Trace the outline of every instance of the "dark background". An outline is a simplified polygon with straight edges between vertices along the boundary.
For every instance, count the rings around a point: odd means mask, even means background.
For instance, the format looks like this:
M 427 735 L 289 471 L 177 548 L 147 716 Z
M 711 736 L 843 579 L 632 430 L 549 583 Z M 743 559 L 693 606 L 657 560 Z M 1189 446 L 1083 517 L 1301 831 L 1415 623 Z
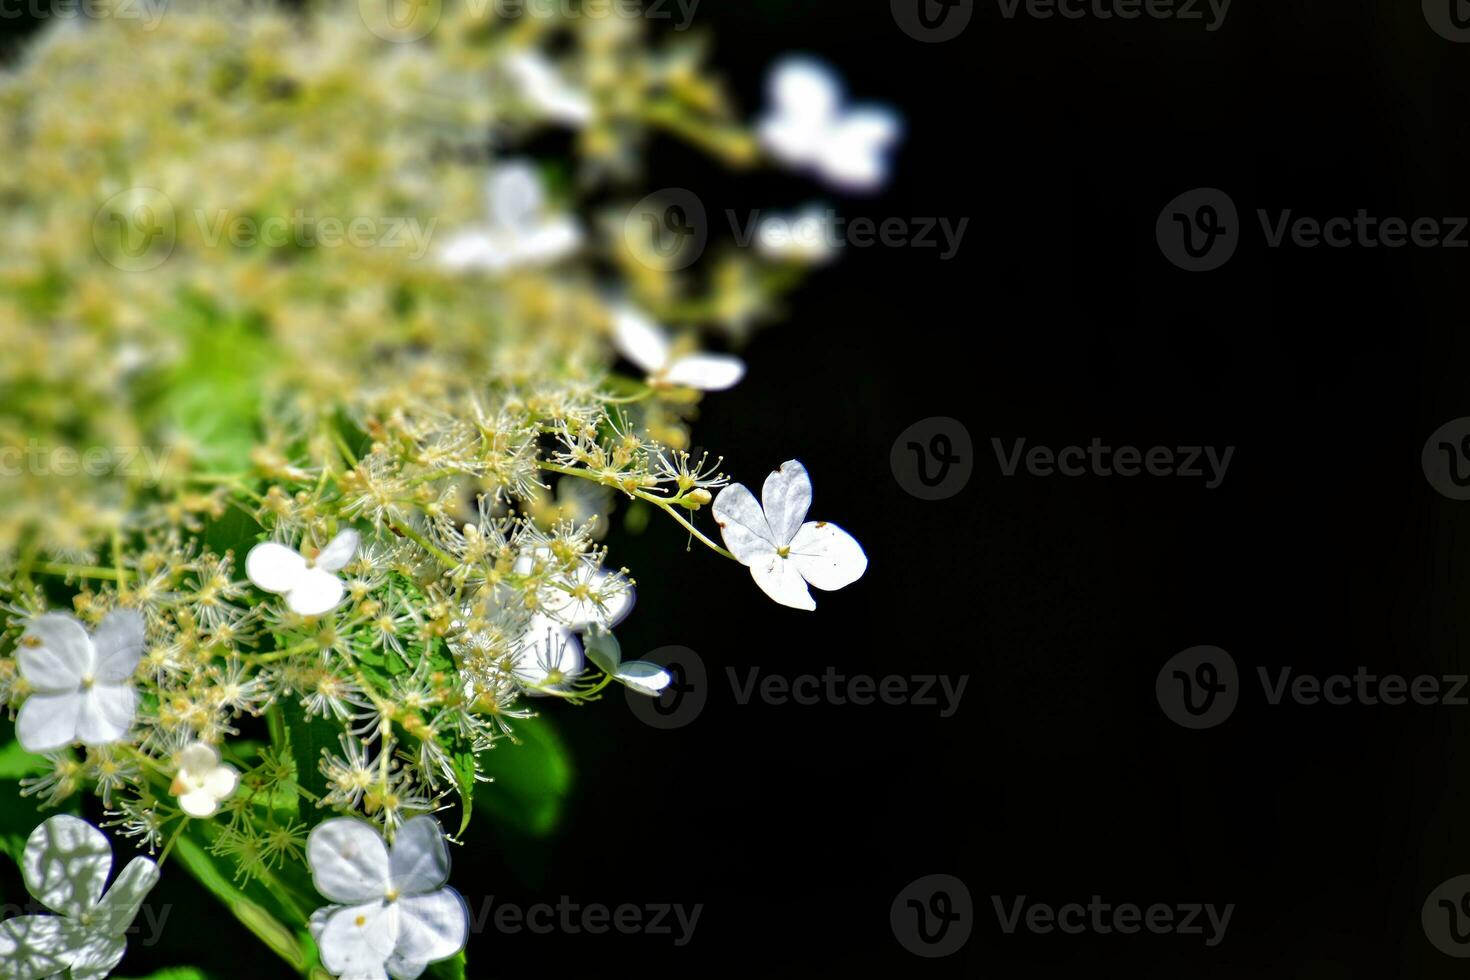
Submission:
M 696 649 L 710 673 L 705 712 L 676 732 L 646 727 L 615 698 L 558 714 L 575 756 L 577 780 L 563 834 L 544 842 L 478 831 L 453 880 L 471 901 L 704 904 L 692 944 L 649 935 L 476 935 L 469 950 L 474 975 L 654 971 L 804 974 L 814 969 L 1008 977 L 1458 976 L 1464 968 L 1425 940 L 1419 910 L 1435 885 L 1470 870 L 1465 707 L 1266 706 L 1254 671 L 1465 673 L 1470 509 L 1433 491 L 1418 460 L 1430 431 L 1469 411 L 1462 250 L 1266 249 L 1254 209 L 1318 216 L 1467 216 L 1465 107 L 1470 51 L 1431 32 L 1416 2 L 1236 0 L 1218 33 L 1193 20 L 1008 20 L 987 0 L 959 39 L 931 46 L 908 38 L 880 0 L 702 0 L 696 18 L 747 112 L 760 108 L 764 70 L 786 50 L 810 50 L 841 68 L 855 96 L 900 106 L 909 128 L 888 193 L 844 198 L 787 175 L 733 175 L 672 144 L 658 147 L 650 185 L 692 188 L 713 214 L 828 199 L 848 216 L 971 219 L 959 257 L 942 263 L 934 249 L 852 249 L 790 300 L 788 320 L 749 346 L 749 380 L 705 404 L 696 439 L 727 454 L 727 471 L 754 486 L 782 459 L 801 458 L 816 486 L 812 517 L 837 521 L 864 542 L 872 566 L 856 586 L 818 597 L 815 615 L 774 606 L 739 567 L 706 554 L 665 523 L 608 542 L 645 587 L 619 637 L 630 656 L 674 644 Z M 1004 935 L 990 897 L 1042 901 L 1236 904 L 1223 944 L 1207 949 L 1201 936 Z M 1197 479 L 1002 476 L 990 440 L 1082 446 L 1095 436 L 1112 445 L 1237 447 L 1223 487 L 1207 491 Z M 724 669 L 818 675 L 830 665 L 848 674 L 969 675 L 959 713 L 943 720 L 934 707 L 737 705 Z M 1170 198 L 1201 185 L 1228 191 L 1248 229 L 1238 254 L 1220 271 L 1191 275 L 1167 263 L 1154 240 L 1154 221 Z M 1241 706 L 1220 728 L 1189 732 L 1166 719 L 1154 697 L 1154 678 L 1169 656 L 1200 643 L 1228 649 L 1246 680 Z M 889 904 L 909 881 L 937 872 L 961 877 L 974 897 L 975 931 L 961 953 L 930 961 L 906 953 L 889 928 Z M 906 426 L 933 415 L 961 420 L 974 441 L 974 476 L 961 494 L 933 503 L 906 494 L 890 472 L 889 449 Z M 270 959 L 220 964 L 218 951 L 260 948 L 211 907 L 194 907 L 198 946 L 184 930 L 129 958 L 127 973 L 193 957 L 226 975 L 271 975 Z M 160 887 L 185 905 L 197 898 L 177 877 Z

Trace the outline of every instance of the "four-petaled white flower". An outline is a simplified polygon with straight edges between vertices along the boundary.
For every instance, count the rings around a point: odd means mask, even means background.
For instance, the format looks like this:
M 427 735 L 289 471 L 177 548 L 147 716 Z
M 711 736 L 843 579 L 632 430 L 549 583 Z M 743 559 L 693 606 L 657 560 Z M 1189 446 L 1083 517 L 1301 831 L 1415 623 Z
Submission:
M 156 863 L 147 857 L 135 857 L 104 892 L 113 859 L 110 845 L 104 834 L 86 821 L 65 814 L 51 817 L 31 832 L 20 860 L 25 886 L 38 901 L 60 915 L 28 915 L 0 921 L 0 978 L 19 980 L 66 975 L 75 980 L 102 980 L 118 965 L 126 951 L 126 935 L 147 895 L 160 878 Z
M 307 616 L 324 614 L 337 607 L 344 595 L 346 589 L 336 573 L 352 561 L 360 544 L 360 535 L 356 530 L 348 529 L 339 533 L 312 560 L 284 545 L 273 542 L 264 542 L 253 547 L 246 559 L 246 574 L 250 581 L 264 591 L 285 595 L 288 608 L 297 614 Z
M 25 750 L 38 753 L 59 749 L 78 740 L 89 746 L 106 745 L 124 738 L 136 713 L 137 695 L 129 681 L 143 653 L 145 634 L 143 617 L 135 610 L 115 610 L 107 615 L 92 636 L 69 614 L 45 613 L 32 621 L 21 638 L 16 653 L 19 672 L 33 692 L 22 705 L 16 723 L 16 737 Z
M 594 113 L 593 104 L 586 94 L 566 82 L 555 66 L 541 53 L 533 51 L 521 51 L 508 56 L 505 63 L 508 71 L 526 101 L 544 113 L 549 119 L 575 127 L 584 126 L 592 121 Z
M 457 955 L 468 941 L 469 912 L 460 894 L 448 886 L 449 858 L 441 827 L 432 816 L 418 816 L 402 824 L 390 849 L 374 826 L 353 818 L 331 818 L 314 828 L 307 841 L 307 860 L 317 891 L 336 904 L 318 910 L 311 918 L 311 931 L 319 946 L 323 967 L 345 980 L 378 980 L 390 976 L 399 980 L 414 980 L 430 963 Z
M 886 181 L 888 174 L 887 150 L 899 139 L 902 127 L 899 117 L 889 109 L 873 106 L 843 107 L 844 93 L 835 72 L 819 62 L 800 57 L 784 59 L 773 69 L 768 84 L 772 107 L 757 125 L 758 137 L 769 152 L 782 163 L 809 171 L 837 187 L 859 191 L 874 190 Z
M 574 252 L 582 243 L 582 231 L 571 217 L 547 212 L 541 180 L 533 167 L 525 162 L 507 162 L 498 166 L 488 179 L 486 187 L 488 221 L 452 237 L 440 252 L 440 260 L 445 267 L 456 271 L 483 270 L 498 273 L 518 268 L 548 265 Z
M 181 809 L 192 818 L 207 818 L 217 812 L 220 803 L 233 793 L 238 783 L 238 771 L 230 765 L 221 763 L 219 751 L 208 743 L 196 741 L 184 749 L 179 757 L 178 770 L 170 790 L 178 798 Z
M 706 354 L 678 349 L 663 330 L 645 316 L 631 308 L 623 307 L 614 312 L 613 339 L 618 349 L 627 359 L 647 372 L 651 383 L 712 391 L 728 389 L 738 383 L 745 374 L 745 362 L 731 355 Z
M 765 478 L 760 503 L 744 485 L 733 484 L 723 489 L 714 501 L 713 512 L 727 547 L 742 564 L 747 566 L 759 587 L 780 604 L 803 610 L 816 609 L 807 584 L 829 591 L 840 589 L 862 577 L 868 562 L 860 543 L 836 525 L 826 522 L 803 522 L 811 504 L 813 487 L 802 463 L 790 459 Z

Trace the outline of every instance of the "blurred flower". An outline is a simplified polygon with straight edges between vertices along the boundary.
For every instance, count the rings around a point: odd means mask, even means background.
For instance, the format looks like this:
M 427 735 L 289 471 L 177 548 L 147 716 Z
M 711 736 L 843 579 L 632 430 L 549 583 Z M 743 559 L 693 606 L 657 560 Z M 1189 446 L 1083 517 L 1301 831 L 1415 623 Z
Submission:
M 408 980 L 419 977 L 430 963 L 455 956 L 468 942 L 469 910 L 458 892 L 447 886 L 450 859 L 439 822 L 430 816 L 418 816 L 401 825 L 390 848 L 375 827 L 353 818 L 331 818 L 314 828 L 307 839 L 306 856 L 316 890 L 335 904 L 318 910 L 311 917 L 310 930 L 319 947 L 323 966 L 337 976 L 358 980 L 388 976 Z
M 640 313 L 624 306 L 614 313 L 613 336 L 617 348 L 627 359 L 647 372 L 651 383 L 678 386 L 710 391 L 728 389 L 738 383 L 745 375 L 744 362 L 734 356 L 680 352 L 660 327 Z
M 583 126 L 591 122 L 594 112 L 592 103 L 585 93 L 568 84 L 554 65 L 537 51 L 517 51 L 506 59 L 506 68 L 518 87 L 521 95 L 532 105 L 542 111 L 549 119 L 576 127 Z
M 19 980 L 66 975 L 78 980 L 106 977 L 118 964 L 126 952 L 126 935 L 146 896 L 160 878 L 156 863 L 147 857 L 134 857 L 104 894 L 104 887 L 113 859 L 107 836 L 86 821 L 69 815 L 53 815 L 29 835 L 20 863 L 27 890 L 39 901 L 59 916 L 27 915 L 0 922 L 0 975 L 9 980 Z
M 341 531 L 312 561 L 287 546 L 272 542 L 264 542 L 251 549 L 246 559 L 246 573 L 251 582 L 264 591 L 285 595 L 288 607 L 297 614 L 307 616 L 323 614 L 332 610 L 341 602 L 345 589 L 342 580 L 335 574 L 351 562 L 360 544 L 360 535 L 355 529 Z
M 761 142 L 776 159 L 792 167 L 809 171 L 828 183 L 844 189 L 862 191 L 875 190 L 888 180 L 888 150 L 901 138 L 902 120 L 889 109 L 873 106 L 842 107 L 844 96 L 838 76 L 824 64 L 808 58 L 787 58 L 774 67 L 768 83 L 771 108 L 756 126 Z
M 194 742 L 181 752 L 178 770 L 170 790 L 178 798 L 181 809 L 192 818 L 207 818 L 217 812 L 220 803 L 233 793 L 238 783 L 238 772 L 234 767 L 221 763 L 218 750 L 204 742 Z
M 757 225 L 755 238 L 757 253 L 772 260 L 812 264 L 820 264 L 830 261 L 836 253 L 828 232 L 831 227 L 830 212 L 821 206 L 811 205 L 795 215 L 773 214 L 763 216 Z
M 494 272 L 551 264 L 575 251 L 582 243 L 582 233 L 575 221 L 567 216 L 548 213 L 541 181 L 534 168 L 527 163 L 517 161 L 500 164 L 486 183 L 488 223 L 457 235 L 448 242 L 440 253 L 441 262 L 451 270 L 484 270 Z
M 136 708 L 137 696 L 129 681 L 142 655 L 145 638 L 143 617 L 134 610 L 115 610 L 104 619 L 95 634 L 91 637 L 73 616 L 49 612 L 33 620 L 20 640 L 16 656 L 21 676 L 33 692 L 21 707 L 16 724 L 17 739 L 27 751 L 40 753 L 60 748 L 78 740 L 92 747 L 122 740 L 131 725 Z
M 857 541 L 836 525 L 825 522 L 803 522 L 813 497 L 808 474 L 800 462 L 791 459 L 769 475 L 763 485 L 761 502 L 742 484 L 733 484 L 720 491 L 712 509 L 727 547 L 749 569 L 758 586 L 780 604 L 803 610 L 816 609 L 807 584 L 829 591 L 840 589 L 864 575 L 868 558 Z

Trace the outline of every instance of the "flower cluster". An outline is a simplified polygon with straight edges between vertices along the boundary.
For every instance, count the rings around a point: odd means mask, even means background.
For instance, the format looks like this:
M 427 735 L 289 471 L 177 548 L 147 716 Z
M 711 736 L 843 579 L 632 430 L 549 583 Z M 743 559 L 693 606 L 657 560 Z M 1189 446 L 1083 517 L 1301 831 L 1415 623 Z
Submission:
M 344 976 L 414 977 L 465 947 L 464 906 L 448 882 L 446 839 L 461 840 L 492 773 L 548 705 L 592 702 L 614 684 L 657 697 L 671 679 L 658 665 L 623 659 L 613 632 L 635 606 L 635 578 L 604 545 L 610 510 L 623 502 L 666 517 L 711 551 L 749 566 L 758 586 L 782 605 L 813 609 L 808 587 L 839 589 L 864 573 L 863 549 L 836 525 L 804 521 L 812 484 L 794 460 L 766 479 L 762 504 L 722 472 L 723 460 L 686 449 L 700 394 L 738 385 L 747 365 L 727 351 L 791 281 L 788 256 L 714 254 L 708 276 L 645 264 L 622 222 L 649 135 L 661 130 L 691 140 L 734 167 L 774 159 L 851 189 L 880 184 L 898 124 L 886 111 L 843 108 L 834 78 L 808 61 L 781 66 L 773 77 L 773 108 L 749 133 L 687 45 L 655 50 L 628 18 L 503 19 L 490 7 L 445 8 L 436 29 L 414 44 L 391 43 L 365 27 L 354 5 L 224 11 L 174 4 L 155 26 L 107 17 L 47 30 L 0 85 L 0 124 L 15 165 L 0 175 L 6 245 L 0 255 L 0 451 L 45 449 L 0 495 L 0 696 L 21 749 L 36 756 L 16 805 L 76 808 L 90 792 L 102 826 L 144 849 L 104 895 L 111 846 L 98 828 L 69 815 L 41 823 L 21 859 L 32 893 L 63 917 L 25 917 L 0 924 L 0 976 L 105 975 L 123 957 L 125 927 L 171 857 L 218 894 L 279 953 Z M 80 474 L 47 452 L 124 446 L 159 464 Z M 361 220 L 384 234 L 333 245 L 323 233 L 326 219 Z M 222 233 L 240 222 L 296 221 L 293 241 Z M 420 251 L 396 248 L 389 226 L 443 233 Z M 546 135 L 571 141 L 571 154 L 532 159 Z M 729 550 L 699 529 L 709 508 Z M 449 835 L 432 815 L 457 807 Z M 335 904 L 306 919 L 318 894 Z

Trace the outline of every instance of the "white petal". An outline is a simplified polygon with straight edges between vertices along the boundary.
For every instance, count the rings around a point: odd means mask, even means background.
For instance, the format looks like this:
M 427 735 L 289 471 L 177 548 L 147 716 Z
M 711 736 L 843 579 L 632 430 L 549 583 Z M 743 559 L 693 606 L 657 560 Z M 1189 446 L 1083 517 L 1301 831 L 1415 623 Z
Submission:
M 87 936 L 72 956 L 69 977 L 73 980 L 102 980 L 110 974 L 122 960 L 126 952 L 126 937 L 93 934 Z
M 414 961 L 396 953 L 387 960 L 385 967 L 389 976 L 395 980 L 415 980 L 422 975 L 427 968 L 428 962 Z
M 431 816 L 424 815 L 413 818 L 403 824 L 396 835 L 390 853 L 390 874 L 394 888 L 404 895 L 417 895 L 430 893 L 443 886 L 448 879 L 450 860 L 442 829 L 437 820 Z
M 549 586 L 543 590 L 542 605 L 547 615 L 573 631 L 581 631 L 594 624 L 607 629 L 615 628 L 631 611 L 636 599 L 634 587 L 621 573 L 600 571 L 586 581 L 594 595 L 586 599 L 578 598 L 560 588 Z M 578 581 L 584 581 L 579 574 Z
M 323 965 L 332 973 L 346 980 L 375 980 L 386 976 L 384 965 L 397 943 L 400 915 L 392 904 L 379 901 L 344 908 L 332 914 L 322 928 L 318 943 Z
M 620 353 L 631 362 L 650 373 L 658 373 L 667 366 L 671 352 L 671 345 L 663 331 L 649 319 L 639 312 L 627 307 L 622 307 L 615 312 L 613 320 L 613 340 Z
M 238 784 L 238 771 L 230 765 L 221 765 L 210 771 L 206 777 L 204 785 L 204 789 L 218 801 L 228 798 L 235 790 Z
M 320 568 L 309 568 L 302 573 L 295 586 L 287 594 L 287 605 L 292 611 L 304 616 L 321 615 L 334 609 L 341 601 L 345 593 L 345 589 L 340 579 L 333 573 Z
M 361 535 L 357 530 L 349 528 L 339 532 L 317 556 L 315 564 L 318 568 L 334 572 L 340 570 L 352 561 L 360 545 Z
M 751 574 L 757 584 L 767 595 L 780 604 L 793 608 L 810 611 L 815 609 L 815 603 L 799 571 L 790 559 L 773 555 L 769 560 L 750 565 Z
M 812 498 L 812 488 L 808 474 L 803 465 L 795 460 L 788 460 L 766 477 L 762 491 L 762 503 L 765 517 L 773 533 L 773 541 L 779 546 L 790 545 L 810 509 Z
M 46 613 L 30 622 L 17 648 L 16 656 L 20 672 L 36 691 L 51 692 L 74 690 L 95 665 L 94 645 L 81 624 L 72 616 L 56 613 Z M 39 645 L 31 645 L 32 640 L 40 640 Z
M 251 582 L 264 591 L 280 594 L 288 592 L 295 587 L 306 569 L 306 561 L 304 557 L 292 549 L 275 542 L 264 542 L 253 547 L 247 556 L 245 566 L 247 576 Z
M 836 525 L 828 522 L 810 522 L 803 525 L 792 542 L 790 556 L 803 578 L 817 588 L 829 591 L 840 589 L 860 578 L 865 572 L 868 562 L 863 548 L 852 536 Z
M 350 904 L 381 900 L 391 888 L 390 868 L 388 850 L 377 830 L 361 820 L 343 817 L 326 820 L 311 831 L 307 844 L 307 860 L 316 889 L 331 901 Z
M 100 683 L 80 693 L 81 702 L 76 724 L 76 736 L 84 745 L 95 746 L 111 744 L 123 739 L 132 724 L 137 704 L 137 695 L 132 687 Z
M 409 963 L 428 963 L 454 956 L 465 947 L 468 937 L 469 920 L 467 907 L 459 894 L 450 887 L 429 894 L 404 897 L 397 902 L 400 907 L 400 932 L 394 951 L 395 959 Z
M 775 536 L 753 494 L 743 484 L 731 484 L 720 491 L 714 502 L 712 511 L 727 547 L 742 564 L 749 565 L 776 556 Z
M 132 675 L 143 654 L 145 643 L 145 630 L 144 619 L 138 611 L 130 609 L 116 609 L 105 617 L 92 637 L 96 658 L 94 672 L 97 679 L 110 683 L 121 683 Z
M 8 980 L 33 980 L 62 973 L 69 964 L 73 947 L 74 930 L 68 929 L 66 920 L 56 916 L 27 915 L 0 921 L 0 976 Z
M 180 794 L 177 798 L 181 810 L 192 818 L 203 819 L 213 816 L 218 810 L 218 801 L 216 797 L 204 789 L 200 789 Z
M 190 744 L 180 753 L 178 767 L 181 773 L 197 778 L 214 769 L 219 763 L 220 758 L 217 748 L 205 742 L 197 741 Z
M 41 753 L 64 747 L 76 739 L 77 723 L 82 703 L 81 691 L 65 694 L 32 694 L 21 706 L 16 723 L 16 738 L 27 752 Z
M 822 63 L 810 58 L 794 57 L 785 59 L 773 68 L 768 82 L 770 99 L 781 116 L 813 124 L 818 124 L 832 119 L 842 98 L 841 84 L 834 71 Z
M 533 166 L 520 161 L 502 163 L 488 179 L 486 192 L 491 222 L 500 228 L 520 229 L 532 224 L 544 207 L 544 194 L 540 178 Z
M 662 376 L 662 380 L 671 384 L 708 391 L 724 390 L 732 387 L 744 377 L 746 368 L 742 360 L 734 356 L 704 354 L 684 357 L 675 361 Z
M 132 859 L 118 876 L 101 900 L 94 913 L 92 924 L 104 935 L 121 937 L 132 924 L 144 900 L 160 878 L 160 872 L 155 862 L 147 857 L 140 856 Z
M 505 63 L 525 99 L 543 111 L 553 120 L 577 126 L 590 122 L 593 115 L 593 106 L 588 98 L 565 81 L 550 62 L 537 52 L 519 52 L 508 57 Z
M 884 110 L 854 110 L 848 114 L 823 143 L 818 169 L 824 178 L 837 186 L 854 190 L 871 190 L 885 182 L 888 175 L 887 153 L 899 136 L 902 127 L 897 116 Z
M 626 685 L 650 696 L 658 696 L 672 681 L 672 676 L 667 670 L 650 663 L 639 661 L 622 663 L 614 675 Z
M 93 908 L 101 898 L 112 861 L 111 848 L 102 832 L 86 821 L 70 815 L 60 814 L 49 818 L 35 829 L 29 837 L 21 859 L 23 877 L 29 892 L 51 910 L 74 917 Z
M 519 264 L 530 266 L 538 266 L 550 264 L 575 251 L 583 241 L 580 228 L 573 220 L 563 217 L 551 217 L 522 232 L 517 238 L 516 251 Z
M 574 634 L 559 623 L 545 616 L 538 614 L 533 616 L 517 652 L 513 673 L 524 684 L 530 687 L 564 688 L 585 669 L 581 646 Z M 562 675 L 556 680 L 551 679 L 553 672 Z
M 491 237 L 485 230 L 475 230 L 461 233 L 451 238 L 440 250 L 438 256 L 440 263 L 445 267 L 455 271 L 495 267 L 495 246 Z

